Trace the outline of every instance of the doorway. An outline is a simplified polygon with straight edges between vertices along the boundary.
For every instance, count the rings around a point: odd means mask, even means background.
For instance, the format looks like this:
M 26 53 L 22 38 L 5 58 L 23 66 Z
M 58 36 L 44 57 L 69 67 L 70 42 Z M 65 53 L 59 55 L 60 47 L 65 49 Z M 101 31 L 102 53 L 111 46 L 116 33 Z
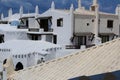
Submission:
M 56 44 L 57 44 L 57 35 L 54 35 L 53 38 L 53 43 Z
M 41 19 L 40 22 L 40 28 L 43 28 L 45 30 L 43 31 L 48 31 L 49 30 L 48 27 L 48 19 Z
M 18 62 L 16 66 L 15 72 L 16 71 L 24 69 L 23 68 L 23 64 L 20 62 Z
M 3 43 L 4 41 L 4 34 L 0 34 L 0 43 Z

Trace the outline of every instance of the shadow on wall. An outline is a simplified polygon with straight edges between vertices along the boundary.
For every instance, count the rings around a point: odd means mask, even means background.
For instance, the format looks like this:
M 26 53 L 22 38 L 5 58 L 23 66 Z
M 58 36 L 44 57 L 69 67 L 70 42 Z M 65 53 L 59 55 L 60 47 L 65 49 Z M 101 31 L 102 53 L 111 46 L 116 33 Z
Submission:
M 69 80 L 120 80 L 120 69 L 119 71 L 111 72 L 101 74 L 90 76 L 82 76 L 74 78 L 68 79 Z

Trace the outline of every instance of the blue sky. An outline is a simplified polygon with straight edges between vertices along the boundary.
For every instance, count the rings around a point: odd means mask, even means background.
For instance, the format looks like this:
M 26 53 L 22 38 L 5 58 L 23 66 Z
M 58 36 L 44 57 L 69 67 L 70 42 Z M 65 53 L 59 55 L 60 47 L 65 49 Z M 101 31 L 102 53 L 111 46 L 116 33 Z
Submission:
M 19 7 L 22 5 L 24 7 L 24 11 L 25 13 L 30 12 L 34 12 L 34 9 L 36 5 L 38 5 L 40 10 L 40 13 L 44 12 L 46 10 L 50 7 L 52 1 L 54 1 L 56 5 L 56 8 L 69 9 L 70 6 L 73 2 L 75 9 L 77 6 L 77 0 L 0 0 L 0 13 L 4 13 L 6 16 L 8 12 L 9 7 L 10 8 L 12 8 L 14 13 L 19 12 Z M 100 6 L 100 11 L 108 12 L 110 13 L 114 13 L 115 11 L 116 6 L 119 4 L 120 4 L 120 0 L 100 0 L 98 1 Z M 92 3 L 92 0 L 82 0 L 82 6 L 85 6 L 86 9 L 89 9 L 89 7 Z

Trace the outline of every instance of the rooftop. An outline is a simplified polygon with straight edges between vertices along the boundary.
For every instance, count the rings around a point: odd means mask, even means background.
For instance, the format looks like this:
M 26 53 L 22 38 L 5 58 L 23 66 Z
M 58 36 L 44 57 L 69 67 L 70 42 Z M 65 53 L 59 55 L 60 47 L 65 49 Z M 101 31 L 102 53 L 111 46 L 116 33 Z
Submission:
M 11 41 L 7 41 L 4 43 L 0 44 L 0 49 L 4 49 L 2 48 L 7 49 L 11 49 L 11 51 L 13 55 L 18 54 L 28 54 L 34 52 L 40 52 L 42 54 L 48 53 L 44 50 L 54 48 L 61 48 L 61 47 L 55 44 L 48 42 L 40 40 L 42 41 L 38 41 L 26 40 L 9 40 Z
M 13 31 L 11 32 L 18 31 L 26 31 L 27 32 L 29 30 L 25 29 L 18 29 L 17 26 L 12 26 L 9 24 L 0 24 L 0 31 L 6 31 L 10 32 Z
M 87 76 L 99 74 L 109 72 L 120 70 L 120 39 L 117 39 L 103 44 L 101 45 L 95 46 L 86 50 L 72 54 L 73 55 L 68 55 L 68 56 L 57 59 L 47 62 L 44 63 L 33 67 L 16 72 L 13 73 L 15 74 L 10 74 L 12 75 L 8 77 L 11 79 L 19 80 L 68 80 L 68 79 L 76 77 L 85 75 Z

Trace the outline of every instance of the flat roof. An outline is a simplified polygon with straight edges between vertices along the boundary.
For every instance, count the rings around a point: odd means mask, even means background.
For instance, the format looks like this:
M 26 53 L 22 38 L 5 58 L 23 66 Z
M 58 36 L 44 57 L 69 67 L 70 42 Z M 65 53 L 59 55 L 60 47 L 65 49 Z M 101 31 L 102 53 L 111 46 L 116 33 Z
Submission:
M 17 31 L 18 32 L 23 31 L 27 32 L 29 30 L 27 29 L 18 29 L 17 26 L 12 26 L 9 24 L 0 24 L 0 31 L 5 31 L 12 32 Z

